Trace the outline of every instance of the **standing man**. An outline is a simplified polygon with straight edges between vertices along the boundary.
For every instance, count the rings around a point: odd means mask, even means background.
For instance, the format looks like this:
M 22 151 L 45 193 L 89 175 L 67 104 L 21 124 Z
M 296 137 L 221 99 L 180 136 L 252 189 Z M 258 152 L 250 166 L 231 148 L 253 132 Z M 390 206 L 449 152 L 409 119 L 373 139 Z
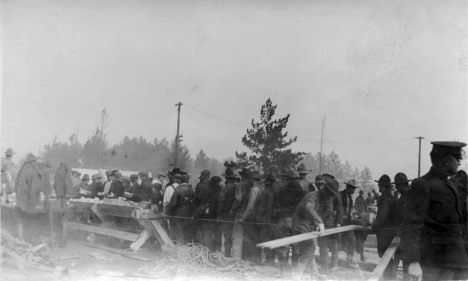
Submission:
M 364 242 L 366 238 L 367 234 L 365 231 L 359 230 L 357 231 L 347 231 L 342 234 L 342 240 L 346 250 L 347 255 L 346 266 L 352 269 L 359 269 L 359 265 L 354 261 L 354 253 L 357 251 L 361 256 L 361 261 L 365 261 L 364 252 Z M 340 194 L 343 206 L 343 225 L 359 225 L 363 226 L 366 224 L 362 221 L 352 217 L 353 202 L 352 195 L 358 187 L 354 179 L 345 182 L 346 187 L 345 190 L 341 191 Z
M 239 223 L 243 224 L 242 226 L 244 230 L 243 253 L 243 259 L 249 261 L 259 264 L 261 261 L 261 248 L 256 247 L 260 240 L 260 227 L 255 223 L 259 223 L 259 214 L 260 210 L 259 207 L 260 199 L 262 196 L 264 191 L 264 187 L 260 183 L 260 175 L 256 170 L 249 175 L 253 185 L 249 193 L 249 199 L 243 216 L 239 219 Z
M 269 241 L 274 239 L 274 235 L 275 227 L 272 227 L 271 222 L 271 217 L 273 212 L 276 193 L 274 186 L 274 184 L 276 181 L 275 177 L 273 173 L 268 173 L 265 178 L 263 192 L 258 203 L 259 207 L 258 214 L 258 220 L 260 231 L 260 243 Z M 263 248 L 264 253 L 265 257 L 265 263 L 270 265 L 274 265 L 274 259 L 275 255 L 273 250 Z
M 401 225 L 405 217 L 406 213 L 407 198 L 409 190 L 409 181 L 405 173 L 400 172 L 395 175 L 393 184 L 395 184 L 396 190 L 400 193 L 400 197 L 397 204 L 398 208 L 399 214 L 398 224 Z M 394 266 L 393 271 L 397 273 L 398 269 L 399 263 L 401 259 L 401 250 L 402 249 L 398 248 L 394 256 L 395 260 L 393 266 Z M 411 280 L 408 274 L 408 268 L 409 264 L 403 262 L 403 280 L 407 281 Z M 401 233 L 397 234 L 401 238 Z M 401 227 L 399 231 L 401 232 Z
M 338 195 L 339 185 L 338 180 L 330 179 L 324 184 L 325 188 L 317 191 L 316 206 L 315 206 L 318 214 L 322 220 L 326 229 L 330 229 L 336 227 L 340 227 L 342 223 L 343 212 L 343 208 L 341 200 L 341 196 Z M 323 270 L 326 275 L 329 271 L 334 272 L 338 270 L 338 260 L 339 250 L 338 248 L 340 236 L 339 234 L 336 234 L 318 238 L 320 257 L 323 264 Z M 331 253 L 331 260 L 329 264 L 329 250 Z
M 466 210 L 462 210 L 460 196 L 457 188 L 448 178 L 456 174 L 463 155 L 462 147 L 467 145 L 461 142 L 432 142 L 433 146 L 430 155 L 432 166 L 427 174 L 413 181 L 408 194 L 406 217 L 402 225 L 402 234 L 401 247 L 403 261 L 409 263 L 408 273 L 412 276 L 421 277 L 425 280 L 468 280 L 468 256 L 464 238 L 463 216 L 466 215 Z
M 365 191 L 361 190 L 359 191 L 359 195 L 355 200 L 355 209 L 360 219 L 361 217 L 362 219 L 362 214 L 367 210 L 367 206 L 366 201 L 363 196 L 364 192 Z
M 368 207 L 372 207 L 374 205 L 375 201 L 374 197 L 373 197 L 371 192 L 368 192 L 368 194 L 366 200 L 366 206 Z
M 241 178 L 239 183 L 237 186 L 235 195 L 236 197 L 232 208 L 235 214 L 235 222 L 233 232 L 233 239 L 232 256 L 241 259 L 243 255 L 244 227 L 238 222 L 243 216 L 248 203 L 250 191 L 253 185 L 249 177 L 251 172 L 248 168 L 243 168 L 239 174 Z
M 307 194 L 298 205 L 295 213 L 292 219 L 292 234 L 295 235 L 312 232 L 317 229 L 321 234 L 326 230 L 323 222 L 316 210 L 319 208 L 317 200 L 317 192 L 315 191 Z M 295 279 L 300 280 L 305 269 L 308 267 L 311 275 L 311 279 L 314 280 L 318 277 L 318 271 L 315 259 L 315 245 L 313 239 L 309 239 L 298 243 L 300 250 L 300 261 L 294 271 Z
M 13 163 L 12 159 L 14 152 L 11 148 L 8 148 L 5 153 L 5 157 L 2 157 L 1 162 L 1 173 L 2 193 L 4 191 L 9 194 L 14 192 L 14 184 L 16 172 L 15 164 Z M 5 185 L 5 187 L 2 186 Z
M 211 172 L 207 169 L 200 172 L 199 181 L 195 188 L 195 193 L 193 202 L 194 208 L 193 214 L 193 218 L 198 219 L 207 219 L 211 216 L 209 208 L 211 201 L 212 194 L 212 190 L 210 186 L 210 180 Z M 202 220 L 197 220 L 195 223 L 195 241 L 207 247 L 212 246 L 206 244 L 211 244 L 212 239 L 205 239 L 214 230 L 210 229 L 211 225 L 208 221 Z
M 228 167 L 223 175 L 226 178 L 225 185 L 222 189 L 220 195 L 218 209 L 218 218 L 223 221 L 225 221 L 221 223 L 221 228 L 224 238 L 224 247 L 225 251 L 224 253 L 225 257 L 231 257 L 231 252 L 233 241 L 233 236 L 232 238 L 234 223 L 234 212 L 232 208 L 235 198 L 236 187 L 235 180 L 235 173 L 232 168 Z
M 301 178 L 299 182 L 302 187 L 306 193 L 310 192 L 311 191 L 315 191 L 315 188 L 312 183 L 307 180 L 306 178 L 307 174 L 311 172 L 312 171 L 307 170 L 306 166 L 302 163 L 297 167 L 297 172 L 298 172 Z
M 378 209 L 375 222 L 372 224 L 372 228 L 376 234 L 377 238 L 377 248 L 379 257 L 381 258 L 396 235 L 399 224 L 398 202 L 391 192 L 391 181 L 389 175 L 383 174 L 377 182 L 381 195 L 378 200 L 377 205 Z M 386 280 L 394 280 L 396 277 L 396 273 L 393 268 L 393 259 L 391 259 L 383 275 Z
M 183 175 L 185 176 L 180 176 L 180 185 L 178 185 L 173 194 L 170 201 L 166 207 L 165 214 L 169 216 L 185 217 L 188 219 L 180 218 L 175 218 L 171 219 L 171 226 L 173 235 L 175 240 L 179 243 L 183 245 L 187 243 L 191 243 L 192 241 L 191 224 L 193 223 L 187 218 L 190 218 L 192 214 L 192 202 L 194 195 L 194 191 L 188 186 L 187 182 L 190 177 Z
M 285 238 L 293 235 L 292 224 L 292 218 L 296 211 L 298 205 L 306 194 L 299 182 L 301 178 L 298 172 L 294 172 L 289 175 L 287 185 L 279 190 L 278 195 L 279 220 L 278 225 L 278 230 L 279 238 Z M 287 257 L 289 246 L 284 246 L 277 248 L 278 258 L 281 272 L 284 273 L 288 261 Z M 292 265 L 294 269 L 297 265 L 299 260 L 299 247 L 296 243 L 291 245 L 292 253 Z

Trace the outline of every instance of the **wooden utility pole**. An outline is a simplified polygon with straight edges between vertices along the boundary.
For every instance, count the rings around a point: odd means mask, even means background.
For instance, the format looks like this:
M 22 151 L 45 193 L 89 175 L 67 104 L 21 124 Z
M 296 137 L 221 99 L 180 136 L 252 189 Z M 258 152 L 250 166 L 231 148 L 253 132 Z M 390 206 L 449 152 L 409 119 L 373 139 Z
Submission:
M 323 161 L 322 157 L 323 145 L 324 132 L 326 123 L 325 121 L 326 117 L 325 115 L 323 118 L 321 130 L 321 134 L 320 149 L 319 167 L 319 174 L 322 174 L 322 165 Z
M 179 136 L 180 120 L 180 109 L 182 105 L 182 103 L 180 102 L 175 105 L 176 106 L 178 107 L 178 111 L 177 128 L 177 132 L 175 140 L 175 145 L 174 162 L 174 167 L 177 167 L 178 156 L 179 142 L 180 134 Z
M 420 171 L 421 155 L 421 140 L 425 138 L 421 136 L 415 138 L 418 139 L 419 139 L 419 148 L 418 163 L 418 179 L 420 176 Z

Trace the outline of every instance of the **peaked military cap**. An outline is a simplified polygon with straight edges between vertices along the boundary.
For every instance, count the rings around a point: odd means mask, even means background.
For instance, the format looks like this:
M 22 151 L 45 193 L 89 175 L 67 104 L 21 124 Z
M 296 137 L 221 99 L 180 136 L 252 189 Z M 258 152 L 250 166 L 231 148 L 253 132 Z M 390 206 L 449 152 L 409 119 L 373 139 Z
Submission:
M 433 153 L 445 155 L 451 155 L 457 158 L 457 159 L 461 159 L 463 158 L 462 153 L 462 148 L 466 146 L 466 143 L 460 142 L 437 141 L 436 141 L 430 143 L 434 145 L 433 146 L 431 153 Z

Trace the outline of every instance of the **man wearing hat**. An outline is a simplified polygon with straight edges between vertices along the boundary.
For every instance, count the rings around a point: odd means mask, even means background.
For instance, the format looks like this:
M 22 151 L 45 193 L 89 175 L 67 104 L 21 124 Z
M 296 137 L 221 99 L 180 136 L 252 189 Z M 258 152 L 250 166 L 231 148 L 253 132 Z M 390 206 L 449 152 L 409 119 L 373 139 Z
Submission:
M 78 196 L 82 196 L 85 197 L 90 195 L 91 193 L 88 189 L 90 178 L 88 174 L 84 174 L 81 179 L 81 183 L 73 188 L 75 189 L 74 195 L 78 194 Z
M 363 196 L 364 192 L 362 189 L 360 190 L 359 191 L 359 195 L 356 197 L 355 202 L 355 209 L 359 218 L 362 218 L 362 214 L 367 210 L 367 205 L 365 200 Z
M 171 225 L 171 229 L 175 240 L 179 243 L 183 245 L 192 242 L 192 225 L 192 221 L 184 218 L 189 218 L 192 216 L 192 201 L 194 197 L 194 191 L 189 187 L 187 183 L 189 178 L 181 175 L 174 181 L 180 181 L 180 183 L 175 190 L 171 198 L 170 202 L 166 205 L 165 212 L 166 215 L 170 216 L 185 217 L 183 218 L 172 218 L 170 219 Z
M 89 189 L 87 190 L 91 191 L 91 195 L 90 193 L 89 198 L 93 198 L 97 197 L 97 194 L 103 191 L 104 186 L 102 182 L 102 178 L 101 174 L 95 174 L 91 176 L 92 182 L 89 186 Z
M 244 231 L 243 254 L 243 260 L 251 261 L 257 264 L 261 262 L 261 249 L 256 247 L 260 240 L 260 229 L 256 223 L 260 223 L 260 200 L 264 192 L 264 187 L 260 182 L 261 178 L 260 173 L 256 171 L 251 172 L 249 177 L 252 183 L 252 188 L 251 188 L 248 196 L 249 198 L 245 211 L 239 221 L 243 226 Z M 242 224 L 246 221 L 248 224 Z
M 259 208 L 258 212 L 257 221 L 262 224 L 259 225 L 260 231 L 260 243 L 269 241 L 274 240 L 274 236 L 275 226 L 271 226 L 271 218 L 274 208 L 274 203 L 276 199 L 277 193 L 274 185 L 276 181 L 274 174 L 270 172 L 266 176 L 264 181 L 264 185 L 263 192 L 259 200 L 258 207 Z M 275 252 L 272 250 L 264 248 L 265 263 L 270 265 L 274 265 L 275 256 Z
M 325 181 L 322 176 L 323 175 L 317 175 L 315 179 L 315 183 L 316 189 L 317 191 L 323 188 L 325 183 Z
M 292 230 L 292 218 L 298 205 L 306 194 L 299 182 L 301 178 L 297 171 L 291 173 L 288 177 L 287 185 L 279 190 L 278 195 L 279 220 L 278 225 L 278 238 L 284 238 L 293 235 Z M 289 248 L 288 246 L 277 247 L 278 258 L 281 272 L 284 273 L 287 263 L 287 256 Z M 297 265 L 299 260 L 299 246 L 296 244 L 291 245 L 292 251 L 292 265 L 294 269 Z
M 238 222 L 243 216 L 249 200 L 250 189 L 251 189 L 253 185 L 252 181 L 249 176 L 251 172 L 248 168 L 243 168 L 239 173 L 241 179 L 239 183 L 236 188 L 236 197 L 232 209 L 234 212 L 235 218 L 235 222 L 233 230 L 233 239 L 232 256 L 241 259 L 244 257 L 244 235 L 245 235 L 243 226 Z
M 110 193 L 106 196 L 108 197 L 117 199 L 117 198 L 125 196 L 124 195 L 125 187 L 122 178 L 122 174 L 118 171 L 113 170 L 113 180 L 110 187 L 109 192 Z
M 7 191 L 5 192 L 10 193 L 14 192 L 14 183 L 16 174 L 16 170 L 15 165 L 12 160 L 13 154 L 15 154 L 13 150 L 10 148 L 8 148 L 5 153 L 5 157 L 2 157 L 1 162 L 1 175 L 2 191 Z M 5 185 L 5 187 L 2 186 Z
M 463 148 L 467 144 L 460 142 L 432 142 L 433 147 L 430 155 L 432 166 L 427 174 L 418 179 L 413 180 L 408 196 L 406 216 L 402 226 L 401 248 L 403 261 L 409 264 L 408 273 L 412 276 L 421 277 L 425 280 L 468 280 L 468 255 L 465 245 L 463 219 L 467 211 L 462 209 L 461 199 L 456 186 L 448 178 L 456 174 L 463 156 Z
M 123 194 L 129 201 L 139 202 L 143 201 L 150 202 L 152 196 L 153 190 L 153 180 L 149 176 L 149 172 L 139 172 L 138 175 L 134 174 L 130 176 L 131 183 L 131 187 L 128 191 Z M 139 177 L 141 180 L 141 185 L 137 182 Z
M 300 175 L 301 179 L 299 182 L 302 187 L 306 193 L 307 193 L 311 191 L 315 191 L 315 188 L 312 183 L 307 180 L 306 178 L 307 174 L 311 172 L 312 171 L 307 170 L 306 166 L 302 163 L 297 167 L 297 171 Z
M 338 193 L 339 187 L 339 183 L 334 179 L 327 179 L 327 180 L 323 188 L 317 192 L 316 204 L 318 204 L 317 212 L 324 223 L 325 229 L 330 229 L 336 227 L 340 227 L 343 223 L 343 206 L 341 201 L 341 197 Z M 340 235 L 338 234 L 323 237 L 319 237 L 318 240 L 320 258 L 323 265 L 323 273 L 328 274 L 330 271 L 335 272 L 338 268 L 338 260 L 339 250 L 338 248 Z M 329 250 L 331 253 L 331 259 L 329 264 Z
M 231 257 L 231 252 L 233 240 L 232 236 L 233 232 L 234 223 L 230 223 L 234 221 L 234 210 L 232 210 L 233 205 L 235 198 L 236 184 L 234 179 L 236 175 L 234 171 L 231 167 L 227 167 L 225 172 L 222 176 L 226 178 L 225 184 L 221 191 L 219 200 L 218 209 L 218 218 L 223 221 L 230 221 L 221 223 L 221 228 L 224 238 L 225 257 Z
M 400 195 L 399 199 L 397 199 L 398 203 L 397 203 L 399 214 L 399 219 L 398 223 L 401 224 L 405 217 L 405 213 L 407 201 L 407 197 L 409 190 L 409 182 L 412 181 L 407 178 L 406 174 L 400 172 L 395 175 L 393 184 L 394 184 L 396 189 Z M 402 249 L 398 248 L 395 253 L 393 266 L 396 267 L 392 270 L 397 273 L 398 268 L 401 258 L 401 250 Z M 408 268 L 409 264 L 403 262 L 403 280 L 410 280 L 408 273 Z M 401 237 L 401 234 L 397 234 L 397 235 Z
M 372 225 L 372 229 L 375 233 L 377 237 L 377 248 L 379 257 L 382 257 L 396 235 L 399 224 L 398 202 L 391 192 L 392 189 L 391 180 L 388 175 L 384 174 L 377 180 L 379 191 L 382 195 L 378 198 L 377 205 L 378 209 L 375 221 Z M 391 259 L 383 275 L 386 280 L 394 280 L 396 277 L 396 273 L 393 267 L 393 259 Z
M 196 185 L 193 203 L 194 208 L 192 216 L 194 218 L 198 218 L 203 217 L 205 213 L 207 214 L 210 212 L 209 207 L 211 194 L 212 192 L 210 188 L 210 178 L 211 174 L 210 170 L 206 169 L 201 172 L 199 178 L 200 182 Z M 196 243 L 201 243 L 204 239 L 203 235 L 204 231 L 203 227 L 204 221 L 195 221 L 195 239 Z
M 113 181 L 113 175 L 112 170 L 107 170 L 105 173 L 107 180 L 103 183 L 103 187 L 102 191 L 97 193 L 97 195 L 100 197 L 98 198 L 102 198 L 108 195 L 110 188 L 111 185 Z
M 342 239 L 345 250 L 347 254 L 346 266 L 352 269 L 359 269 L 359 265 L 354 261 L 354 255 L 356 251 L 360 253 L 361 261 L 365 261 L 364 250 L 363 244 L 368 234 L 364 231 L 349 231 L 342 234 Z M 358 187 L 355 180 L 351 179 L 346 182 L 345 181 L 346 189 L 340 192 L 341 199 L 343 206 L 343 226 L 350 225 L 365 225 L 365 223 L 358 219 L 354 219 L 352 215 L 353 204 L 353 200 L 352 196 Z
M 37 158 L 32 154 L 30 153 L 27 158 L 20 170 L 17 176 L 15 184 L 16 194 L 17 198 L 16 205 L 24 211 L 28 212 L 37 208 L 42 208 L 40 200 L 40 192 L 46 189 L 43 181 L 44 175 L 37 162 Z
M 297 207 L 292 219 L 292 235 L 296 235 L 311 232 L 315 230 L 320 231 L 322 234 L 325 230 L 325 226 L 323 221 L 317 212 L 320 206 L 318 205 L 317 198 L 317 192 L 309 192 L 300 202 Z M 300 261 L 295 269 L 293 267 L 295 280 L 301 280 L 304 271 L 308 266 L 312 279 L 316 279 L 318 276 L 318 271 L 315 259 L 315 247 L 313 239 L 298 242 L 298 246 L 300 249 Z

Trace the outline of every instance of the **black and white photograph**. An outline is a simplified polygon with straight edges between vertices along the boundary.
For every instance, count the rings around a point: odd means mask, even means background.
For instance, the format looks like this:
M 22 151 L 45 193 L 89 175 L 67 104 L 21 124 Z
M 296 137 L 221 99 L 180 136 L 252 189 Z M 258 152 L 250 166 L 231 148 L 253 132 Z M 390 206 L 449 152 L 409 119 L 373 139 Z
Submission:
M 468 187 L 467 183 L 468 101 L 468 2 L 431 0 L 297 0 L 0 0 L 0 82 L 1 224 L 0 279 L 49 281 L 110 280 L 215 281 L 398 280 L 409 281 L 468 280 Z

